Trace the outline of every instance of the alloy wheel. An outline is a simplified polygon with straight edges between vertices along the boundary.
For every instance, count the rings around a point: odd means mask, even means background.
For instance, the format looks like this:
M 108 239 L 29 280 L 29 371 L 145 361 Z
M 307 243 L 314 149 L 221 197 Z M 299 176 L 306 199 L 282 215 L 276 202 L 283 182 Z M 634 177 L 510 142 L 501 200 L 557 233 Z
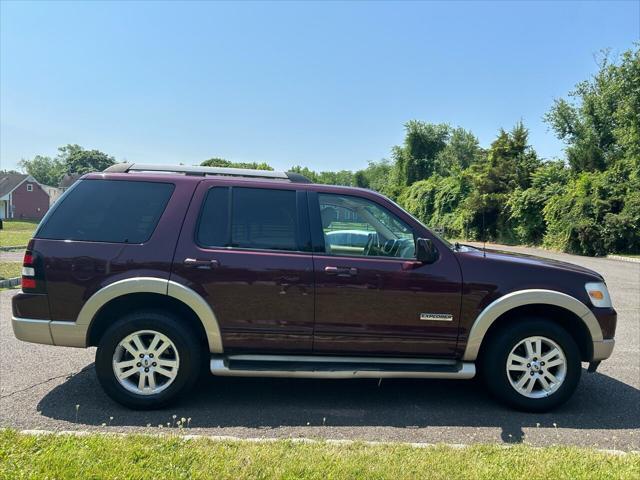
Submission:
M 562 385 L 566 376 L 567 366 L 567 361 L 563 350 L 557 343 L 550 339 L 542 336 L 532 336 L 519 341 L 511 351 L 507 358 L 506 371 L 511 386 L 520 394 L 528 398 L 541 398 L 549 396 L 556 392 Z
M 177 376 L 180 362 L 178 351 L 171 339 L 162 333 L 152 330 L 140 330 L 128 335 L 118 343 L 113 356 L 112 366 L 116 378 L 120 385 L 130 392 L 141 395 L 154 395 L 160 393 L 171 385 Z

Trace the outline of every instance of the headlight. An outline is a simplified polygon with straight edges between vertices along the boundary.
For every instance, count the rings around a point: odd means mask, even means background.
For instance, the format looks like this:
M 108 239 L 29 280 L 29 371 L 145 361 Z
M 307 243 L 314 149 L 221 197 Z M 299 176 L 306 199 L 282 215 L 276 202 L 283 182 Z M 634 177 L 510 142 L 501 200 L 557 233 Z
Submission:
M 585 284 L 585 288 L 592 303 L 595 307 L 606 308 L 611 308 L 612 304 L 608 290 L 604 282 L 594 282 Z

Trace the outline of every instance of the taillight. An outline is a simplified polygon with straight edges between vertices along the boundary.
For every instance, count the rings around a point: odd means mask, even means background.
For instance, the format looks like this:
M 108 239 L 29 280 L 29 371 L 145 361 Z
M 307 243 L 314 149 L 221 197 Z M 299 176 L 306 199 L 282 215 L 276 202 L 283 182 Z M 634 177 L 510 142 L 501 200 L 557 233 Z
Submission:
M 38 286 L 36 276 L 36 263 L 33 255 L 31 251 L 26 251 L 23 259 L 23 263 L 21 285 L 23 291 L 28 290 L 37 290 Z

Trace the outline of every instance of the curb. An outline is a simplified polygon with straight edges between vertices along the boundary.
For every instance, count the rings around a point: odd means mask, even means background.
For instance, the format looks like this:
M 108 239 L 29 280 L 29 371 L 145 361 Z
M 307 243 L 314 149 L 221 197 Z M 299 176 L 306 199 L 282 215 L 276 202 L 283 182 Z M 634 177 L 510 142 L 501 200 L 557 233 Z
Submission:
M 6 251 L 19 250 L 26 249 L 26 246 L 2 246 L 1 248 L 0 246 L 0 251 Z
M 12 278 L 3 280 L 0 280 L 0 288 L 9 288 L 15 286 L 20 285 L 21 281 L 21 277 L 16 277 Z
M 154 438 L 179 438 L 184 441 L 203 440 L 230 442 L 271 443 L 282 441 L 305 444 L 314 444 L 347 445 L 359 444 L 371 446 L 388 445 L 399 445 L 417 448 L 432 448 L 443 446 L 455 449 L 464 449 L 476 446 L 472 444 L 438 443 L 365 441 L 341 439 L 317 439 L 301 437 L 290 438 L 253 437 L 245 438 L 234 436 L 190 434 L 154 433 L 134 432 L 130 433 L 118 432 L 106 432 L 83 430 L 52 431 L 48 430 L 20 430 L 19 434 L 34 436 L 44 436 L 48 435 L 81 437 L 95 435 L 122 437 L 130 435 L 139 435 Z M 599 453 L 616 456 L 637 455 L 640 451 L 633 450 L 627 451 L 612 449 L 591 449 Z M 498 444 L 502 448 L 512 448 L 516 445 Z M 534 448 L 547 448 L 532 446 Z
M 618 255 L 607 255 L 606 258 L 609 259 L 626 262 L 631 263 L 640 263 L 640 258 L 629 257 Z

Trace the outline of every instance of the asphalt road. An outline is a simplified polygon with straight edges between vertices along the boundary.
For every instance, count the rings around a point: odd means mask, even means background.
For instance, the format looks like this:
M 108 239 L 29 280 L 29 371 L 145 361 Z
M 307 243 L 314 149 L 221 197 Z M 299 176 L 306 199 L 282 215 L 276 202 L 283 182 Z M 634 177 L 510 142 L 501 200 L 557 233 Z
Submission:
M 172 425 L 174 415 L 191 419 L 188 433 L 248 437 L 297 437 L 388 441 L 469 443 L 484 442 L 526 443 L 535 445 L 566 444 L 640 451 L 640 264 L 559 254 L 527 248 L 512 248 L 518 251 L 565 260 L 597 270 L 605 276 L 619 317 L 616 348 L 611 359 L 603 363 L 597 373 L 588 374 L 585 369 L 578 391 L 565 406 L 549 414 L 529 414 L 512 411 L 494 403 L 477 381 L 429 380 L 382 380 L 341 380 L 205 378 L 190 397 L 174 408 L 150 412 L 138 412 L 125 409 L 107 398 L 99 386 L 93 368 L 94 349 L 83 350 L 22 343 L 13 338 L 10 323 L 10 300 L 15 291 L 0 291 L 0 426 L 21 429 L 131 431 L 159 431 L 158 425 Z

